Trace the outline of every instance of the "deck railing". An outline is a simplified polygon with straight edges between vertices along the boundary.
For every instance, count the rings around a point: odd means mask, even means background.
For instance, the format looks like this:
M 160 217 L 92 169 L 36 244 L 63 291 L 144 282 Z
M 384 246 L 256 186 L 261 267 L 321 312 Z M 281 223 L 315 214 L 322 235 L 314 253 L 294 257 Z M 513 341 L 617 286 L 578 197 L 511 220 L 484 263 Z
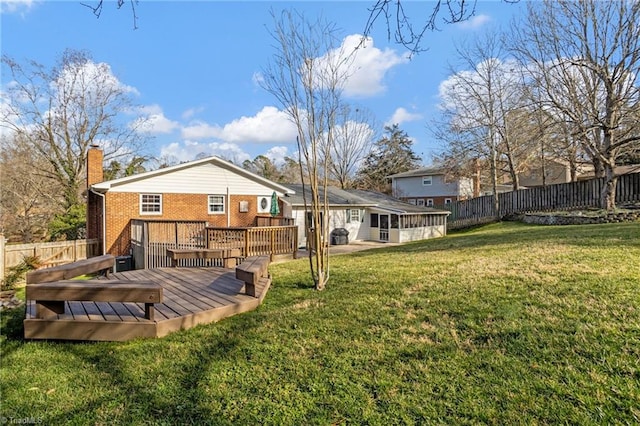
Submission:
M 293 226 L 295 223 L 295 219 L 293 218 L 278 217 L 266 216 L 256 216 L 256 223 L 255 223 L 257 227 L 272 226 Z
M 133 260 L 136 269 L 168 267 L 172 265 L 171 261 L 166 253 L 166 249 L 197 248 L 241 248 L 242 257 L 261 255 L 269 255 L 272 259 L 274 255 L 290 254 L 295 257 L 298 245 L 297 236 L 297 226 L 270 226 L 239 228 L 208 227 L 205 222 L 198 221 L 135 220 L 131 224 L 131 241 Z M 186 261 L 185 266 L 222 266 L 222 261 L 199 259 Z
M 244 257 L 263 255 L 267 255 L 271 256 L 290 253 L 295 257 L 298 245 L 297 234 L 297 226 L 259 226 L 261 227 L 238 228 L 230 228 L 206 227 L 208 248 L 240 248 Z

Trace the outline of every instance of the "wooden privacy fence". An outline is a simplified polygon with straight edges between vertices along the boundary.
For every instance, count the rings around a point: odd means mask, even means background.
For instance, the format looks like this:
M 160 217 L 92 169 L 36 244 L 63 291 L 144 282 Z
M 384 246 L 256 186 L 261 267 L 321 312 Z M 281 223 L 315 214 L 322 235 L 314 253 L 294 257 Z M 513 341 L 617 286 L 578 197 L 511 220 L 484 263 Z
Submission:
M 0 278 L 4 278 L 8 269 L 21 263 L 24 258 L 30 256 L 37 256 L 43 263 L 45 267 L 53 266 L 73 262 L 95 256 L 99 254 L 99 239 L 64 241 L 23 244 L 6 244 L 4 236 L 0 235 Z
M 172 266 L 171 260 L 167 255 L 167 249 L 229 249 L 236 248 L 241 249 L 242 257 L 265 255 L 271 256 L 290 253 L 295 256 L 298 244 L 297 237 L 297 226 L 271 226 L 240 228 L 208 227 L 205 221 L 185 221 L 139 220 L 131 221 L 131 242 L 133 262 L 136 269 L 146 269 Z M 193 259 L 184 261 L 183 266 L 204 266 L 208 263 L 213 266 L 223 266 L 222 259 Z
M 499 206 L 499 211 L 495 212 L 494 197 L 490 195 L 451 203 L 442 207 L 451 212 L 448 221 L 448 229 L 453 229 L 496 221 L 513 214 L 598 207 L 601 192 L 604 185 L 604 178 L 586 180 L 518 190 L 498 194 Z M 616 204 L 640 201 L 640 173 L 619 175 L 616 190 Z

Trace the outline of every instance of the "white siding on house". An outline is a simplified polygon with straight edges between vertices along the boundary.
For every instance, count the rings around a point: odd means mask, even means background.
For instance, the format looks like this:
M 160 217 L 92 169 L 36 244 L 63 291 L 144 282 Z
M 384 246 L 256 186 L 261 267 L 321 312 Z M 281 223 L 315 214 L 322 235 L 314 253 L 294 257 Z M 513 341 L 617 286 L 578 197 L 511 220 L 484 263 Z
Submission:
M 361 220 L 356 222 L 354 221 L 347 222 L 347 209 L 343 207 L 330 208 L 329 213 L 329 239 L 331 231 L 337 228 L 346 228 L 349 232 L 348 241 L 365 240 L 369 239 L 368 220 L 369 211 L 360 208 L 361 214 Z M 293 207 L 292 214 L 295 220 L 294 224 L 298 226 L 298 239 L 300 247 L 306 245 L 305 212 L 302 207 Z M 362 215 L 364 215 L 364 223 L 362 220 Z
M 397 230 L 398 232 L 398 240 L 393 242 L 397 242 L 401 243 L 426 239 L 446 236 L 446 228 L 445 224 L 440 226 L 433 226 L 413 228 Z
M 230 170 L 209 163 L 205 163 L 197 166 L 174 171 L 166 174 L 160 174 L 144 179 L 130 181 L 112 186 L 111 191 L 116 192 L 139 193 L 169 193 L 192 194 L 226 194 L 228 187 L 234 195 L 262 195 L 269 196 L 273 193 L 272 189 L 255 181 Z M 277 192 L 278 196 L 283 196 L 282 192 Z
M 459 192 L 458 182 L 445 182 L 444 175 L 432 175 L 431 185 L 423 185 L 423 176 L 414 176 L 393 178 L 393 187 L 394 195 L 400 197 L 425 197 L 448 196 L 458 196 Z

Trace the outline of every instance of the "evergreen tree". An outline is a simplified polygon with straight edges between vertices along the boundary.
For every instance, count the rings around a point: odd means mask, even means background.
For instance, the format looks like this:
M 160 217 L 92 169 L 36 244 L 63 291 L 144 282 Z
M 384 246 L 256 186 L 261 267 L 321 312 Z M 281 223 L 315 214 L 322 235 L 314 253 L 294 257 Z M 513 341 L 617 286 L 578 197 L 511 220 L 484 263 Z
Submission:
M 391 194 L 391 188 L 388 176 L 418 168 L 421 166 L 422 159 L 413 151 L 412 147 L 413 143 L 405 131 L 401 130 L 397 124 L 384 127 L 385 133 L 382 138 L 375 143 L 373 149 L 365 159 L 357 175 L 357 185 L 359 188 L 381 192 L 387 194 Z

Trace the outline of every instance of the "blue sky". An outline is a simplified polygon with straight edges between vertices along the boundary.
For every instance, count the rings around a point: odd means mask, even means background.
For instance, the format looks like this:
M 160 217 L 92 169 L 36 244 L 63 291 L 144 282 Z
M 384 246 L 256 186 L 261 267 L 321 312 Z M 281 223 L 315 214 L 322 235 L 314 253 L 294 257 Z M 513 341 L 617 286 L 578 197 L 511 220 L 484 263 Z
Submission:
M 345 38 L 362 33 L 374 0 L 349 2 L 211 1 L 140 1 L 137 7 L 138 29 L 133 30 L 133 18 L 127 4 L 118 11 L 114 2 L 107 0 L 100 18 L 96 19 L 88 8 L 75 1 L 1 0 L 1 50 L 20 63 L 30 59 L 50 66 L 66 48 L 89 50 L 95 62 L 109 63 L 112 72 L 121 83 L 131 87 L 139 112 L 151 118 L 148 132 L 153 138 L 147 154 L 187 161 L 202 153 L 221 156 L 239 162 L 266 154 L 275 160 L 295 153 L 295 137 L 275 98 L 256 84 L 256 75 L 266 67 L 275 50 L 268 31 L 274 26 L 270 12 L 293 7 L 310 18 L 321 14 L 327 20 L 335 23 Z M 355 59 L 361 71 L 348 85 L 349 101 L 371 110 L 381 130 L 383 125 L 395 122 L 414 140 L 414 149 L 428 165 L 431 155 L 441 149 L 439 143 L 433 140 L 427 126 L 437 114 L 439 84 L 448 77 L 448 63 L 455 62 L 454 46 L 456 42 L 472 37 L 489 25 L 507 25 L 511 18 L 524 10 L 526 4 L 479 0 L 475 16 L 467 22 L 453 25 L 441 24 L 441 31 L 426 34 L 425 45 L 429 50 L 408 59 L 406 49 L 387 40 L 386 25 L 381 21 L 376 24 L 367 54 Z M 419 18 L 431 10 L 433 1 L 406 2 L 407 12 Z M 2 87 L 9 83 L 9 75 L 2 73 Z M 97 3 L 93 0 L 83 0 L 88 4 Z

